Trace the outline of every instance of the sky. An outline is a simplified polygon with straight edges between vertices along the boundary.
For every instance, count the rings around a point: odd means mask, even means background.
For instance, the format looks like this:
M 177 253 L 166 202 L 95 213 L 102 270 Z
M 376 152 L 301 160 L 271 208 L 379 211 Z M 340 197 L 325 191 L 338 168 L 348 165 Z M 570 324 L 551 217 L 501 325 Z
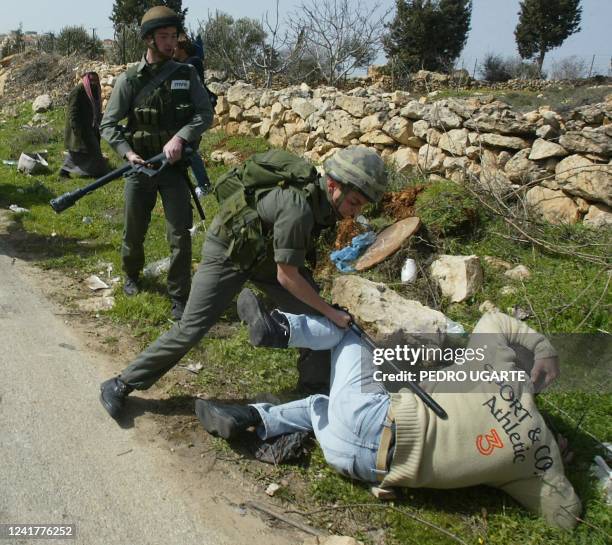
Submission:
M 113 38 L 113 28 L 109 16 L 112 10 L 113 0 L 23 0 L 17 3 L 12 0 L 0 0 L 2 15 L 0 19 L 0 34 L 16 28 L 22 23 L 24 31 L 33 30 L 40 32 L 57 31 L 68 25 L 82 25 L 89 29 L 95 28 L 98 36 L 104 38 Z M 458 64 L 472 72 L 475 63 L 480 63 L 488 52 L 509 56 L 517 54 L 513 32 L 518 20 L 519 0 L 473 0 L 473 7 L 471 29 L 467 43 Z M 593 73 L 609 74 L 612 56 L 612 40 L 610 29 L 612 18 L 612 0 L 582 0 L 583 9 L 581 31 L 567 39 L 562 46 L 548 53 L 545 63 L 545 69 L 552 61 L 575 55 L 581 57 L 589 67 L 595 54 Z M 199 0 L 183 0 L 183 6 L 188 8 L 187 25 L 195 29 L 198 20 L 205 19 L 209 10 L 219 9 L 235 17 L 249 17 L 260 19 L 267 9 L 272 16 L 276 4 L 276 0 L 226 0 L 222 3 Z M 280 0 L 279 7 L 282 18 L 287 16 L 300 4 L 300 0 Z M 378 0 L 383 8 L 393 8 L 395 0 Z M 384 57 L 381 53 L 377 62 L 384 63 Z M 363 0 L 368 6 L 374 0 Z

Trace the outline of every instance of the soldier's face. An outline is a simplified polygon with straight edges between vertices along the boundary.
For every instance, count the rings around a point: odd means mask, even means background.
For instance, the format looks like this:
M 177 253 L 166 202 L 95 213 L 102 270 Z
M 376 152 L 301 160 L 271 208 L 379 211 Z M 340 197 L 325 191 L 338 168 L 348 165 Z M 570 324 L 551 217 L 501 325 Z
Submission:
M 332 180 L 331 181 L 330 185 L 332 202 L 333 202 L 340 216 L 344 218 L 354 217 L 358 216 L 363 208 L 369 201 L 365 196 L 358 192 L 350 189 L 342 200 L 342 186 L 338 183 Z
M 157 52 L 166 58 L 171 58 L 177 45 L 178 37 L 177 29 L 174 27 L 163 27 L 154 31 L 152 40 L 156 46 Z

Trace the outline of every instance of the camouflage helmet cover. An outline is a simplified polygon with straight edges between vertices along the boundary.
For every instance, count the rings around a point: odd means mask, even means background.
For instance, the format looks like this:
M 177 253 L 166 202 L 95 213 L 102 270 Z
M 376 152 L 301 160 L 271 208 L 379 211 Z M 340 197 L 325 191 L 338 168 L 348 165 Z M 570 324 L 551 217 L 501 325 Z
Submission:
M 182 29 L 182 25 L 181 20 L 175 11 L 165 6 L 155 6 L 147 11 L 142 18 L 141 22 L 140 35 L 141 39 L 143 39 L 150 33 L 159 28 L 172 26 L 176 27 L 179 33 Z
M 371 202 L 379 201 L 385 190 L 387 183 L 387 175 L 384 163 L 379 154 L 370 148 L 359 146 L 351 146 L 338 151 L 324 162 L 324 168 L 327 175 L 339 182 L 347 185 L 363 194 Z

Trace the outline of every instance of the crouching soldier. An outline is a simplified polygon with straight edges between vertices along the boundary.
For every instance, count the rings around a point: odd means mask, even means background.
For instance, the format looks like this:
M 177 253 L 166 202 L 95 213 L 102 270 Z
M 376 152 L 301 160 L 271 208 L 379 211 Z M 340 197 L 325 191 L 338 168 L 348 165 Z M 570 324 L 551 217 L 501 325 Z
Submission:
M 332 350 L 331 389 L 329 396 L 315 395 L 285 404 L 226 405 L 206 400 L 196 400 L 196 413 L 207 432 L 230 439 L 254 426 L 262 440 L 297 431 L 313 431 L 328 463 L 343 475 L 385 487 L 436 488 L 445 489 L 485 484 L 504 490 L 530 511 L 542 516 L 553 526 L 572 529 L 581 510 L 581 503 L 565 474 L 558 445 L 538 410 L 530 387 L 502 382 L 470 385 L 463 393 L 437 392 L 438 384 L 420 383 L 448 413 L 448 419 L 437 418 L 417 396 L 407 390 L 392 395 L 374 378 L 377 367 L 372 364 L 372 353 L 352 331 L 339 328 L 327 318 L 274 311 L 269 314 L 251 290 L 244 290 L 237 299 L 240 318 L 248 323 L 251 341 L 256 346 L 287 346 Z M 468 346 L 475 350 L 487 346 L 485 360 L 472 362 L 463 368 L 484 371 L 517 371 L 516 353 L 510 346 L 523 347 L 534 354 L 532 379 L 543 376 L 547 383 L 558 374 L 558 366 L 553 347 L 546 339 L 523 323 L 501 313 L 487 313 L 477 324 Z
M 203 258 L 195 275 L 183 318 L 139 355 L 118 377 L 107 380 L 101 386 L 101 402 L 112 417 L 117 418 L 121 414 L 126 396 L 134 389 L 147 389 L 177 364 L 188 351 L 198 343 L 219 318 L 248 279 L 262 289 L 286 312 L 320 314 L 341 329 L 351 321 L 348 314 L 329 305 L 319 294 L 306 261 L 314 255 L 316 239 L 322 230 L 334 226 L 339 219 L 357 216 L 365 204 L 378 201 L 382 196 L 387 180 L 383 161 L 375 151 L 364 147 L 349 147 L 337 152 L 324 163 L 325 174 L 321 177 L 311 164 L 285 151 L 275 150 L 256 155 L 215 182 L 215 194 L 220 204 L 219 211 L 208 230 L 202 251 Z M 299 387 L 307 393 L 327 390 L 329 386 L 329 350 L 325 348 L 312 351 L 304 347 L 298 365 L 300 378 Z

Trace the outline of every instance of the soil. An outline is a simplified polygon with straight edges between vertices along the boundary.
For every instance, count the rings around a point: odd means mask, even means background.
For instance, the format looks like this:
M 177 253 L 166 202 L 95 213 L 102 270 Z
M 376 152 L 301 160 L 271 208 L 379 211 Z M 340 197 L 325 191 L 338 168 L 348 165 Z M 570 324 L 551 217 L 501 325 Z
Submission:
M 385 193 L 382 199 L 382 207 L 384 215 L 391 217 L 396 220 L 401 220 L 409 217 L 414 216 L 414 205 L 419 192 L 423 190 L 425 186 L 419 185 L 408 187 L 399 192 Z

